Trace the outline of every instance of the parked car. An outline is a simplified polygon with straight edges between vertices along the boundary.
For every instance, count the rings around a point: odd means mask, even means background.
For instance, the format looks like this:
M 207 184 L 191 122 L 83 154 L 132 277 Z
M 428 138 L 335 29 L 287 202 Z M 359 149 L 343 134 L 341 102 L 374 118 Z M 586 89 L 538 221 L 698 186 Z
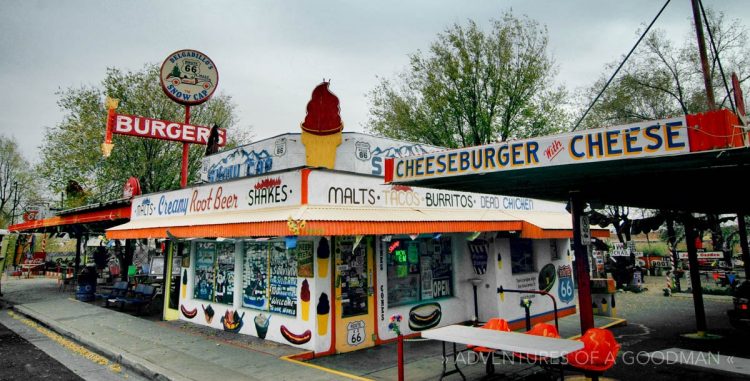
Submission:
M 746 280 L 734 289 L 733 296 L 733 309 L 727 311 L 730 321 L 733 327 L 741 329 L 746 329 L 750 328 L 750 281 Z

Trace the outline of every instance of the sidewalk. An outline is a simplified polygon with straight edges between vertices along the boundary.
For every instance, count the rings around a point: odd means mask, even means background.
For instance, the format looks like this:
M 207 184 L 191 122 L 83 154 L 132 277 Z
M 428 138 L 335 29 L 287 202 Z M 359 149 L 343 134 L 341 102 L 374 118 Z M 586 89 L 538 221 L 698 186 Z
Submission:
M 153 322 L 127 314 L 70 299 L 70 293 L 58 293 L 55 280 L 43 279 L 10 280 L 6 277 L 3 281 L 4 300 L 13 304 L 16 311 L 38 321 L 60 334 L 70 338 L 121 364 L 134 370 L 150 379 L 189 380 L 263 380 L 271 378 L 282 380 L 318 380 L 347 379 L 322 370 L 283 360 L 279 356 L 300 353 L 296 348 L 280 345 L 270 345 L 264 341 L 256 339 L 256 345 L 244 346 L 198 334 L 191 334 L 177 325 Z
M 74 291 L 59 292 L 55 280 L 42 278 L 10 280 L 6 277 L 3 281 L 4 300 L 12 304 L 16 311 L 33 319 L 61 334 L 150 379 L 191 380 L 263 380 L 271 377 L 282 380 L 315 380 L 356 379 L 393 380 L 397 378 L 396 349 L 393 343 L 345 354 L 316 358 L 306 364 L 281 358 L 305 352 L 296 348 L 244 335 L 239 335 L 179 321 L 171 322 L 152 321 L 95 305 L 73 300 Z M 410 380 L 426 380 L 438 378 L 442 367 L 442 347 L 440 342 L 417 339 L 408 341 L 405 346 L 406 377 Z M 560 318 L 560 332 L 563 337 L 575 337 L 581 332 L 578 314 Z M 465 357 L 460 365 L 468 379 L 479 379 L 484 376 L 485 368 L 483 363 Z M 502 366 L 503 371 L 516 377 L 537 373 L 539 368 L 526 364 L 512 364 Z M 625 324 L 625 320 L 595 316 L 595 325 L 601 327 Z

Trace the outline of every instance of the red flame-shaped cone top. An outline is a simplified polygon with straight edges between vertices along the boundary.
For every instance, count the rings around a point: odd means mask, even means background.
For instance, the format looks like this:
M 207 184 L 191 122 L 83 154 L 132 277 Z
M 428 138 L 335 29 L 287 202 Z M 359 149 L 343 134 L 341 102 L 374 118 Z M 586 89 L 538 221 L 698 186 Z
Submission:
M 329 82 L 322 82 L 313 90 L 311 98 L 307 105 L 307 113 L 303 123 L 301 125 L 302 129 L 306 132 L 317 135 L 328 135 L 341 132 L 343 127 L 339 113 L 340 111 L 338 97 L 328 90 Z

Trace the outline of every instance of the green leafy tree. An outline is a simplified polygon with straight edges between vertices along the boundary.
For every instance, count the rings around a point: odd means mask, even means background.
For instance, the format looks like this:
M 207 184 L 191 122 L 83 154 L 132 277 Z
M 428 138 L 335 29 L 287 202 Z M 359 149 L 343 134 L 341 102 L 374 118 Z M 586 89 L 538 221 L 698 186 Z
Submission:
M 410 66 L 394 80 L 381 78 L 379 85 L 369 93 L 371 116 L 367 126 L 371 132 L 389 137 L 449 147 L 477 145 L 556 132 L 570 120 L 564 108 L 566 93 L 562 88 L 551 88 L 549 84 L 556 74 L 554 63 L 547 50 L 548 36 L 547 29 L 526 17 L 517 17 L 507 11 L 500 20 L 493 21 L 491 30 L 485 33 L 471 20 L 464 26 L 456 24 L 439 34 L 427 53 L 419 52 L 410 55 Z
M 706 112 L 708 108 L 694 28 L 681 44 L 671 41 L 663 30 L 655 30 L 647 36 L 622 69 L 622 73 L 609 86 L 582 124 L 582 128 L 592 128 L 659 119 L 692 113 Z M 747 42 L 747 28 L 737 19 L 729 22 L 723 13 L 706 9 L 709 25 L 717 47 L 718 56 L 709 48 L 709 70 L 716 96 L 717 108 L 730 107 L 729 96 L 725 90 L 718 65 L 720 57 L 725 74 L 737 73 L 742 84 L 750 77 L 750 46 Z M 585 90 L 581 97 L 581 113 L 606 82 L 606 78 L 602 76 L 592 86 Z M 612 73 L 617 63 L 608 64 L 606 73 Z
M 159 66 L 147 64 L 141 71 L 125 72 L 115 68 L 108 69 L 100 86 L 75 88 L 60 91 L 58 104 L 66 113 L 62 121 L 56 126 L 47 130 L 42 149 L 42 163 L 39 167 L 39 172 L 51 184 L 51 188 L 58 193 L 67 189 L 71 180 L 81 185 L 86 202 L 109 200 L 120 197 L 124 183 L 131 175 L 139 178 L 143 192 L 147 193 L 179 188 L 182 150 L 182 143 L 118 135 L 113 135 L 114 148 L 109 158 L 103 158 L 99 147 L 104 140 L 107 110 L 104 103 L 106 95 L 119 100 L 118 113 L 135 115 L 171 121 L 184 121 L 185 108 L 169 99 L 162 91 L 158 76 Z M 198 106 L 191 107 L 191 124 L 211 126 L 215 124 L 228 129 L 227 136 L 238 135 L 242 141 L 249 135 L 235 127 L 234 105 L 229 96 L 221 94 Z M 201 145 L 191 145 L 189 157 L 189 180 L 195 180 L 205 148 Z M 74 202 L 81 203 L 79 196 Z
M 37 198 L 34 189 L 33 179 L 29 171 L 30 166 L 28 162 L 17 149 L 18 145 L 15 139 L 0 135 L 0 227 L 6 227 L 13 222 L 18 223 L 20 219 L 13 221 L 13 217 L 21 215 L 29 201 Z

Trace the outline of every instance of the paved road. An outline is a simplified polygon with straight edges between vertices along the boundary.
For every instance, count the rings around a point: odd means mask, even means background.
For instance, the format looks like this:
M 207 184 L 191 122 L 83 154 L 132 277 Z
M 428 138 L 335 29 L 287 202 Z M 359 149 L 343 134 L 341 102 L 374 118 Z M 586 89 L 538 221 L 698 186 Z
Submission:
M 88 380 L 119 381 L 126 380 L 139 381 L 145 379 L 109 362 L 104 365 L 100 364 L 106 360 L 66 339 L 6 309 L 0 309 L 0 368 L 0 380 Z

